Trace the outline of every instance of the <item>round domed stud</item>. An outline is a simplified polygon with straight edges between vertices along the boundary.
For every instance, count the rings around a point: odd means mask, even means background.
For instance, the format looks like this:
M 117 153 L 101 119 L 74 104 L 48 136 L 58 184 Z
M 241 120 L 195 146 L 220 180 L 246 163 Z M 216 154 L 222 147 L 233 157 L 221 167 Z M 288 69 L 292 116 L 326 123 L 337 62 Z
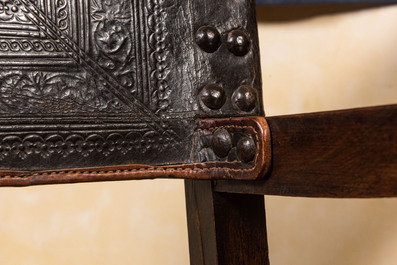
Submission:
M 205 106 L 213 110 L 219 110 L 224 104 L 226 100 L 225 96 L 225 92 L 224 89 L 220 86 L 216 84 L 208 84 L 202 89 L 200 93 L 200 97 Z
M 228 48 L 230 52 L 237 56 L 243 56 L 247 54 L 249 52 L 250 48 L 250 42 L 249 38 L 245 32 L 241 30 L 237 29 L 233 30 L 228 34 L 227 39 Z
M 208 53 L 212 53 L 216 51 L 217 51 L 221 44 L 221 36 L 217 29 L 211 26 L 203 26 L 198 29 L 196 33 L 195 40 L 198 46 L 204 51 Z
M 222 128 L 215 131 L 213 135 L 212 142 L 212 147 L 214 152 L 217 156 L 222 158 L 227 156 L 230 151 L 232 147 L 232 139 L 230 134 L 226 129 Z
M 251 111 L 256 107 L 257 103 L 257 94 L 256 92 L 253 88 L 249 86 L 244 85 L 242 86 L 241 86 L 233 93 L 232 98 L 233 103 L 241 110 L 246 112 L 250 112 Z
M 257 151 L 256 146 L 254 140 L 250 137 L 247 136 L 240 139 L 237 144 L 237 155 L 238 159 L 244 163 L 247 163 L 253 161 L 255 157 Z

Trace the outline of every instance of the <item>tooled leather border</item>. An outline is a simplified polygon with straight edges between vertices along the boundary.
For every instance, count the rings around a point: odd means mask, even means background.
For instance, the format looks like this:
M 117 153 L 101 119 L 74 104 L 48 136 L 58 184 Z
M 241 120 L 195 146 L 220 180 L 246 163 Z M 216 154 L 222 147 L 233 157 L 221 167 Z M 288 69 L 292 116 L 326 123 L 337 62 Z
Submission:
M 113 166 L 58 170 L 36 171 L 0 171 L 0 186 L 22 186 L 86 182 L 109 181 L 134 180 L 143 179 L 168 178 L 199 179 L 213 180 L 218 179 L 251 180 L 255 180 L 264 177 L 270 168 L 271 162 L 271 139 L 269 127 L 264 117 L 245 117 L 243 118 L 209 119 L 200 121 L 199 130 L 204 131 L 212 131 L 219 128 L 227 128 L 242 129 L 247 128 L 251 129 L 256 138 L 257 152 L 253 163 L 248 166 L 241 162 L 226 162 L 216 161 L 197 163 L 174 165 L 157 166 L 141 165 L 127 165 Z

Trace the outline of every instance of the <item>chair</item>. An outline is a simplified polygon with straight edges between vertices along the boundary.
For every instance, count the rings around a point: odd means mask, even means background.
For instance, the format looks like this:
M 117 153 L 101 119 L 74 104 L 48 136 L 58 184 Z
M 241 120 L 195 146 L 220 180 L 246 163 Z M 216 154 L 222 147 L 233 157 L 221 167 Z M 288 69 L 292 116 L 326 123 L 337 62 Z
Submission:
M 155 0 L 118 2 L 92 1 L 92 9 L 87 9 L 88 1 L 52 2 L 54 10 L 44 1 L 5 1 L 2 22 L 3 49 L 0 54 L 2 95 L 1 99 L 0 186 L 18 186 L 159 178 L 186 178 L 186 191 L 191 264 L 268 264 L 263 194 L 318 197 L 380 197 L 395 196 L 397 164 L 396 105 L 389 106 L 323 113 L 264 118 L 261 98 L 254 2 L 239 0 L 228 6 L 212 1 L 205 9 L 200 1 L 178 1 L 172 4 Z M 217 12 L 222 7 L 225 14 Z M 5 38 L 11 33 L 13 39 Z

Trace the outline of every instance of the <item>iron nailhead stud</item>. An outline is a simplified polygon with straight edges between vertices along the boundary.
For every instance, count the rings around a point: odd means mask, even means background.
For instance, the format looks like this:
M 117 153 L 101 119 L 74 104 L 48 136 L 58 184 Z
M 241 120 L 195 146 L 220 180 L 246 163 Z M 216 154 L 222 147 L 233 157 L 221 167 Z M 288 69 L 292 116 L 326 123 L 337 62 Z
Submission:
M 240 160 L 245 163 L 247 163 L 253 161 L 255 157 L 257 151 L 256 146 L 254 140 L 250 137 L 247 136 L 240 139 L 237 144 L 237 155 Z
M 232 31 L 228 33 L 227 40 L 228 47 L 230 52 L 237 56 L 243 56 L 247 54 L 249 52 L 250 48 L 250 42 L 249 38 L 245 32 L 241 30 L 237 29 Z
M 215 131 L 213 135 L 212 142 L 212 147 L 214 152 L 217 156 L 222 158 L 227 156 L 230 151 L 232 147 L 232 141 L 230 133 L 225 129 L 223 128 Z
M 256 107 L 257 103 L 257 93 L 252 87 L 244 85 L 242 86 L 241 86 L 234 92 L 232 96 L 232 100 L 237 107 L 241 110 L 246 112 L 250 112 L 251 111 Z
M 198 46 L 204 51 L 208 53 L 212 53 L 216 51 L 217 51 L 221 44 L 221 36 L 217 29 L 211 26 L 203 26 L 198 29 L 196 33 L 195 40 Z
M 202 89 L 200 93 L 200 97 L 202 101 L 205 105 L 206 106 L 211 109 L 216 110 L 220 109 L 224 104 L 226 100 L 225 93 L 224 89 L 220 86 L 216 84 L 208 84 Z

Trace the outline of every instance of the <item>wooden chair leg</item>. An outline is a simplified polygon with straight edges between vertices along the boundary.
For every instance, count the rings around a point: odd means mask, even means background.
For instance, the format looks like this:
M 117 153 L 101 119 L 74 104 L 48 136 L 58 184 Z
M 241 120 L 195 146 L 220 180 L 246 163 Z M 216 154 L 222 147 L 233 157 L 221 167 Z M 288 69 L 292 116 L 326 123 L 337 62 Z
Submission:
M 190 257 L 190 265 L 269 265 L 264 202 L 264 196 L 214 192 L 212 182 L 208 181 L 186 180 L 185 185 L 189 239 Z

